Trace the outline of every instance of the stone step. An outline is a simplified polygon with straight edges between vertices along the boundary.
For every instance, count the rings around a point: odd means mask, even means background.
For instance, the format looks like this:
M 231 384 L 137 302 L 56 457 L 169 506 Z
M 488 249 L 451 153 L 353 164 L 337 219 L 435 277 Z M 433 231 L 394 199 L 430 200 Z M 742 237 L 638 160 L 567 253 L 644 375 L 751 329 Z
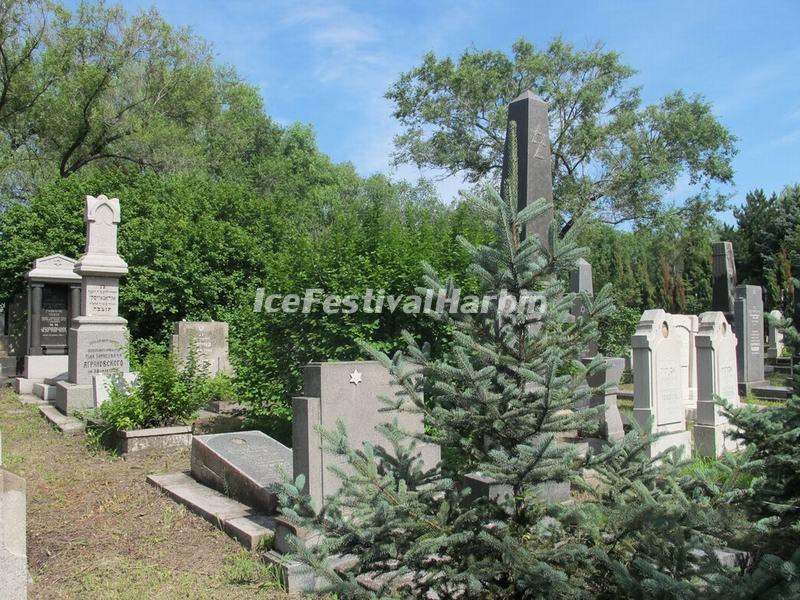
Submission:
M 41 398 L 32 394 L 19 394 L 20 402 L 27 405 L 49 405 L 49 403 Z
M 764 400 L 784 400 L 789 398 L 792 394 L 792 388 L 783 386 L 761 385 L 755 385 L 750 388 L 751 393 L 757 398 Z
M 76 435 L 84 432 L 85 428 L 85 423 L 77 418 L 63 415 L 55 406 L 48 404 L 41 404 L 39 408 L 40 413 L 54 426 L 66 434 Z
M 275 526 L 273 518 L 258 511 L 196 481 L 187 472 L 157 475 L 148 475 L 147 482 L 159 489 L 176 501 L 221 529 L 248 549 L 254 550 L 266 543 L 271 543 L 274 536 Z

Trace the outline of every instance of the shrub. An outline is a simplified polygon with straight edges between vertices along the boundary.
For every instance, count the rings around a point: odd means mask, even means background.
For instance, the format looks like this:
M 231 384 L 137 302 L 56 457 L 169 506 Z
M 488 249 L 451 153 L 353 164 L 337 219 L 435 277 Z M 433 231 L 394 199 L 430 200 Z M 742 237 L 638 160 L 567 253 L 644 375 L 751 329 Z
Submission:
M 183 368 L 179 369 L 176 358 L 172 355 L 157 351 L 151 351 L 143 360 L 140 366 L 137 384 L 128 390 L 112 387 L 109 400 L 99 407 L 96 415 L 101 424 L 115 430 L 125 430 L 167 426 L 178 424 L 190 419 L 206 402 L 205 394 L 208 378 L 197 370 L 195 360 L 189 360 Z

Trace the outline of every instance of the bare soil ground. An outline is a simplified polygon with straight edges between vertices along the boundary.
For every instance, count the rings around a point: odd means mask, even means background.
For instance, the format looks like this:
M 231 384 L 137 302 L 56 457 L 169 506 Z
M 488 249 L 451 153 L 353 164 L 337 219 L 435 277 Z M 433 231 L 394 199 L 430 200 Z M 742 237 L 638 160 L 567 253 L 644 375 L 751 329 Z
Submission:
M 22 405 L 14 393 L 7 390 L 0 391 L 0 422 L 4 468 L 27 479 L 28 561 L 33 583 L 29 590 L 31 599 L 157 599 L 176 598 L 237 600 L 247 598 L 288 599 L 278 586 L 272 572 L 238 544 L 203 519 L 191 513 L 145 483 L 147 474 L 188 470 L 189 449 L 158 452 L 140 456 L 118 457 L 91 447 L 84 436 L 66 436 L 52 429 L 34 407 Z

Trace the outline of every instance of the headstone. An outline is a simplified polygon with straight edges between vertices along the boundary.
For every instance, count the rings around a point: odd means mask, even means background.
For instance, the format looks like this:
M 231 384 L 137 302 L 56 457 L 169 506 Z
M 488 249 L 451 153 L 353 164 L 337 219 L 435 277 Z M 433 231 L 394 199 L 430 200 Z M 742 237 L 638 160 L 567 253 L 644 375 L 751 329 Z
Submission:
M 660 309 L 644 311 L 632 339 L 634 380 L 634 416 L 641 427 L 645 427 L 649 419 L 653 419 L 653 432 L 666 433 L 651 444 L 649 450 L 652 457 L 673 446 L 684 448 L 684 456 L 688 456 L 690 451 L 689 434 L 686 430 L 681 361 L 682 343 L 669 324 L 671 315 Z
M 69 335 L 70 355 L 67 381 L 58 382 L 56 389 L 56 406 L 65 414 L 71 414 L 76 410 L 94 407 L 93 386 L 93 376 L 99 374 L 127 373 L 129 369 L 127 354 L 128 335 L 127 321 L 118 315 L 119 278 L 128 272 L 127 265 L 117 253 L 117 228 L 120 221 L 120 204 L 118 199 L 101 195 L 97 197 L 87 196 L 85 209 L 86 237 L 86 249 L 75 265 L 75 272 L 82 277 L 80 316 L 73 319 Z
M 600 433 L 603 440 L 614 441 L 624 438 L 624 434 L 622 418 L 617 405 L 617 395 L 619 382 L 625 367 L 625 360 L 621 358 L 606 358 L 606 369 L 592 375 L 587 378 L 588 385 L 593 388 L 607 387 L 594 394 L 588 403 L 590 407 L 602 406 L 606 409 L 598 415 L 600 426 Z
M 530 91 L 525 91 L 508 106 L 508 123 L 502 173 L 501 190 L 506 189 L 511 166 L 510 153 L 510 135 L 512 122 L 516 124 L 517 156 L 517 201 L 519 211 L 541 198 L 552 204 L 553 198 L 549 125 L 547 104 Z M 527 225 L 526 234 L 537 236 L 547 248 L 549 244 L 549 230 L 554 218 L 552 206 L 548 211 Z
M 693 418 L 697 407 L 697 366 L 696 361 L 695 338 L 699 326 L 698 317 L 694 315 L 683 315 L 669 314 L 670 330 L 679 338 L 681 346 L 680 360 L 681 364 L 681 377 L 685 410 L 687 415 Z
M 737 277 L 732 243 L 725 241 L 712 243 L 712 274 L 713 278 L 712 295 L 712 311 L 722 311 L 731 324 L 733 323 L 735 296 L 735 290 L 737 283 Z
M 693 431 L 696 449 L 701 456 L 720 456 L 726 448 L 732 451 L 736 446 L 731 439 L 726 439 L 725 434 L 729 427 L 728 421 L 715 401 L 717 397 L 723 398 L 735 406 L 739 404 L 736 358 L 737 339 L 722 312 L 716 311 L 703 313 L 699 316 L 699 330 L 695 340 L 697 352 L 698 386 L 697 420 Z
M 784 335 L 775 324 L 775 322 L 780 322 L 783 318 L 783 314 L 778 310 L 774 310 L 769 313 L 771 318 L 769 321 L 768 327 L 769 335 L 769 346 L 767 352 L 767 357 L 773 359 L 783 357 L 784 347 Z
M 366 441 L 391 451 L 391 446 L 375 428 L 380 424 L 396 420 L 402 429 L 411 433 L 422 433 L 423 421 L 419 414 L 403 411 L 387 411 L 380 397 L 396 398 L 398 392 L 387 369 L 377 361 L 353 362 L 310 363 L 304 367 L 304 379 L 303 396 L 293 398 L 293 412 L 292 435 L 294 475 L 305 474 L 307 490 L 317 507 L 321 506 L 325 498 L 335 493 L 341 485 L 339 478 L 328 469 L 330 465 L 344 466 L 343 460 L 322 451 L 322 438 L 315 428 L 320 427 L 326 430 L 335 430 L 338 420 L 343 423 L 348 433 L 350 444 L 359 449 Z M 440 449 L 437 445 L 418 442 L 416 448 L 425 468 L 434 468 L 440 461 Z
M 576 267 L 570 274 L 570 291 L 577 294 L 586 293 L 589 297 L 593 296 L 593 284 L 592 267 L 590 263 L 583 258 L 579 258 L 576 262 Z M 571 313 L 573 317 L 577 318 L 585 313 L 586 309 L 582 298 L 579 295 L 575 300 Z M 597 341 L 592 341 L 582 355 L 582 358 L 590 358 L 596 355 L 598 351 Z
M 27 567 L 26 516 L 26 481 L 20 477 L 0 468 L 0 596 L 5 600 L 25 600 L 27 596 L 28 573 Z
M 735 332 L 738 339 L 737 352 L 737 372 L 739 384 L 746 388 L 755 383 L 761 383 L 765 380 L 764 359 L 764 325 L 762 291 L 759 286 L 745 285 L 738 285 L 736 289 L 735 316 Z
M 76 260 L 57 254 L 34 259 L 32 270 L 28 271 L 27 336 L 23 375 L 14 382 L 18 393 L 33 393 L 35 383 L 51 382 L 66 378 L 68 369 L 68 355 L 69 349 L 68 330 L 74 318 L 79 314 L 81 277 L 73 271 Z
M 110 399 L 112 388 L 116 388 L 124 393 L 129 392 L 136 384 L 138 377 L 138 373 L 130 372 L 126 373 L 113 373 L 111 374 L 99 373 L 93 376 L 93 390 L 94 406 L 99 407 Z
M 219 372 L 230 372 L 230 365 L 228 355 L 228 324 L 224 322 L 211 321 L 205 322 L 196 322 L 182 321 L 175 324 L 172 340 L 172 350 L 182 365 L 188 359 L 191 349 L 194 349 L 196 359 L 199 365 L 203 366 L 209 375 L 213 376 Z
M 271 515 L 276 512 L 278 500 L 271 490 L 274 484 L 283 481 L 284 475 L 291 478 L 293 474 L 292 450 L 260 431 L 244 431 L 240 432 L 194 436 L 192 441 L 191 462 L 191 474 L 195 480 L 226 494 L 243 503 Z

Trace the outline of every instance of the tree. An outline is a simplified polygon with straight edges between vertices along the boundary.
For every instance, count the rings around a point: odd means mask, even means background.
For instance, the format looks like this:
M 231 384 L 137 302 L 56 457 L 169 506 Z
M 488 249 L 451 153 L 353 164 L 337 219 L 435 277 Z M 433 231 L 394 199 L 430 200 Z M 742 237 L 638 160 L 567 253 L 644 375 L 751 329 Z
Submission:
M 288 519 L 323 536 L 320 544 L 307 548 L 298 541 L 296 556 L 330 583 L 330 591 L 345 599 L 396 596 L 453 598 L 602 597 L 694 597 L 726 573 L 712 552 L 726 523 L 711 508 L 702 484 L 678 475 L 678 453 L 668 452 L 653 460 L 643 451 L 652 438 L 638 428 L 604 452 L 579 460 L 574 446 L 557 442 L 558 437 L 576 429 L 591 430 L 593 410 L 584 407 L 591 390 L 584 385 L 586 375 L 605 367 L 601 357 L 584 364 L 580 354 L 597 335 L 597 319 L 611 311 L 610 287 L 603 288 L 593 300 L 584 296 L 587 312 L 574 320 L 567 318 L 576 294 L 567 293 L 559 279 L 571 270 L 583 251 L 575 246 L 577 228 L 558 241 L 555 225 L 551 228 L 552 254 L 535 236 L 519 239 L 526 223 L 550 207 L 542 200 L 518 213 L 514 186 L 505 198 L 491 190 L 486 200 L 474 200 L 493 224 L 494 238 L 487 246 L 461 241 L 471 260 L 469 271 L 480 279 L 482 294 L 496 295 L 505 289 L 518 305 L 534 291 L 544 301 L 539 312 L 509 310 L 493 299 L 486 314 L 438 314 L 454 331 L 452 346 L 440 360 L 432 357 L 429 344 L 419 345 L 410 333 L 404 336 L 409 347 L 392 358 L 372 347 L 371 354 L 389 369 L 400 391 L 400 398 L 387 403 L 393 408 L 412 410 L 425 416 L 426 432 L 410 436 L 393 422 L 380 426 L 387 445 L 350 446 L 344 427 L 322 432 L 324 450 L 337 456 L 342 489 L 317 507 L 303 491 L 303 477 L 283 486 L 281 504 Z M 469 500 L 469 489 L 462 489 L 465 475 L 476 471 L 509 488 L 505 498 Z M 569 480 L 587 495 L 573 506 L 549 501 L 541 496 L 541 486 Z M 440 444 L 448 453 L 440 467 L 424 472 L 413 448 L 416 439 Z M 424 283 L 434 293 L 452 294 L 455 283 L 427 267 Z M 342 574 L 330 568 L 326 556 L 353 555 L 355 565 Z M 595 471 L 601 483 L 589 486 L 582 478 L 582 467 Z M 378 590 L 372 594 L 359 586 L 358 577 L 366 576 Z
M 500 51 L 466 50 L 458 60 L 439 59 L 432 53 L 425 55 L 421 65 L 402 75 L 386 94 L 395 104 L 394 115 L 405 129 L 396 139 L 395 161 L 443 170 L 447 175 L 461 174 L 471 183 L 499 178 L 505 136 L 507 105 L 524 90 L 531 89 L 548 102 L 555 203 L 562 216 L 562 237 L 581 216 L 598 216 L 610 224 L 651 219 L 663 206 L 662 196 L 683 175 L 711 195 L 711 184 L 731 182 L 735 137 L 713 116 L 710 105 L 698 96 L 688 97 L 681 91 L 666 96 L 658 104 L 643 106 L 638 89 L 629 83 L 634 71 L 622 62 L 618 54 L 606 51 L 599 44 L 587 50 L 578 50 L 558 38 L 541 52 L 523 37 L 512 46 L 512 57 Z M 717 208 L 723 203 L 722 195 L 713 196 Z
M 10 0 L 3 2 L 0 14 L 0 137 L 3 143 L 3 174 L 6 193 L 24 201 L 36 187 L 56 177 L 66 177 L 90 165 L 101 163 L 128 163 L 146 168 L 175 171 L 184 168 L 201 168 L 203 156 L 202 135 L 221 111 L 227 87 L 239 85 L 231 73 L 214 68 L 209 47 L 186 31 L 173 29 L 153 10 L 128 17 L 120 7 L 81 3 L 73 15 L 58 5 L 33 0 Z

